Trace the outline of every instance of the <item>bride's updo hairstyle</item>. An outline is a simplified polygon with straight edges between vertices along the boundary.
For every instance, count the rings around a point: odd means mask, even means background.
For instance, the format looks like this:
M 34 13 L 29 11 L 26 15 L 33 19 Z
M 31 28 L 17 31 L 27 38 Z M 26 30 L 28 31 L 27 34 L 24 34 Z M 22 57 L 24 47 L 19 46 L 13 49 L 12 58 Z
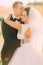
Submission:
M 27 12 L 27 16 L 29 16 L 30 7 L 26 7 L 24 10 Z

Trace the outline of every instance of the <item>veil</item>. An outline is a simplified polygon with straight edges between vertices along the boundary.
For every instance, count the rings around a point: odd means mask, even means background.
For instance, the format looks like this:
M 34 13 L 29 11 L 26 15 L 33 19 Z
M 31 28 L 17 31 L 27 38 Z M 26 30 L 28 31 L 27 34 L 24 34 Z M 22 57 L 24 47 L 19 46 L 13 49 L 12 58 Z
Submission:
M 37 30 L 34 32 L 38 31 L 38 37 L 37 42 L 38 40 L 37 46 L 36 43 L 34 43 L 37 49 L 42 52 L 43 44 L 43 19 L 40 13 L 34 8 L 30 8 L 29 17 L 30 22 L 31 26 L 35 29 L 32 31 Z M 37 37 L 36 36 L 36 38 L 37 38 Z M 40 37 L 40 38 L 39 39 L 39 37 Z
M 40 13 L 34 8 L 30 8 L 29 17 L 31 23 L 34 23 L 35 25 L 38 29 L 38 30 L 43 31 L 42 27 L 43 29 L 43 19 Z M 33 22 L 31 22 L 31 21 L 32 21 Z

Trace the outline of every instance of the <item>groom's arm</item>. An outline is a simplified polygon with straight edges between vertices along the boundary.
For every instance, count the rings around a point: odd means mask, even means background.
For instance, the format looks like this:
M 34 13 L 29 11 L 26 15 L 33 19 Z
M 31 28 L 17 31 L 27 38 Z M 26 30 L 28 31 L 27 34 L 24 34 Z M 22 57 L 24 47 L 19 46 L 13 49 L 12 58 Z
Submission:
M 10 16 L 11 18 L 10 14 L 5 20 L 4 18 L 5 23 L 6 23 L 13 28 L 15 28 L 21 31 L 22 27 L 20 23 L 18 21 L 14 21 L 16 22 L 10 20 Z

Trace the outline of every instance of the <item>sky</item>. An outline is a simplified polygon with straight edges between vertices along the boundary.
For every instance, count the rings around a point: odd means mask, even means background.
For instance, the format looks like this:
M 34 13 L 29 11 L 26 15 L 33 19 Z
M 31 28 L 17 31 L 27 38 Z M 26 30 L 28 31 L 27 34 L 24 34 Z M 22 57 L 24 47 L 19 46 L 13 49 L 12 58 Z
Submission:
M 0 0 L 0 5 L 8 7 L 8 6 L 12 6 L 13 2 L 18 1 L 22 1 L 24 4 L 25 5 L 29 2 L 36 2 L 34 1 L 39 2 L 41 2 L 39 1 L 43 2 L 43 0 Z

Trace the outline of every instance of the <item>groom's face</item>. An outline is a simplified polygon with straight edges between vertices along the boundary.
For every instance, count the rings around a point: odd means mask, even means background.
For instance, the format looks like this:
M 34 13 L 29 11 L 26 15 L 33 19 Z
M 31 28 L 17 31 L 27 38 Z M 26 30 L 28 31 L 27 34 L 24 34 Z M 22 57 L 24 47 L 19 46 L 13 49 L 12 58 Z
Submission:
M 19 5 L 15 8 L 14 9 L 14 10 L 16 14 L 16 15 L 21 16 L 24 9 L 23 4 L 17 4 Z

